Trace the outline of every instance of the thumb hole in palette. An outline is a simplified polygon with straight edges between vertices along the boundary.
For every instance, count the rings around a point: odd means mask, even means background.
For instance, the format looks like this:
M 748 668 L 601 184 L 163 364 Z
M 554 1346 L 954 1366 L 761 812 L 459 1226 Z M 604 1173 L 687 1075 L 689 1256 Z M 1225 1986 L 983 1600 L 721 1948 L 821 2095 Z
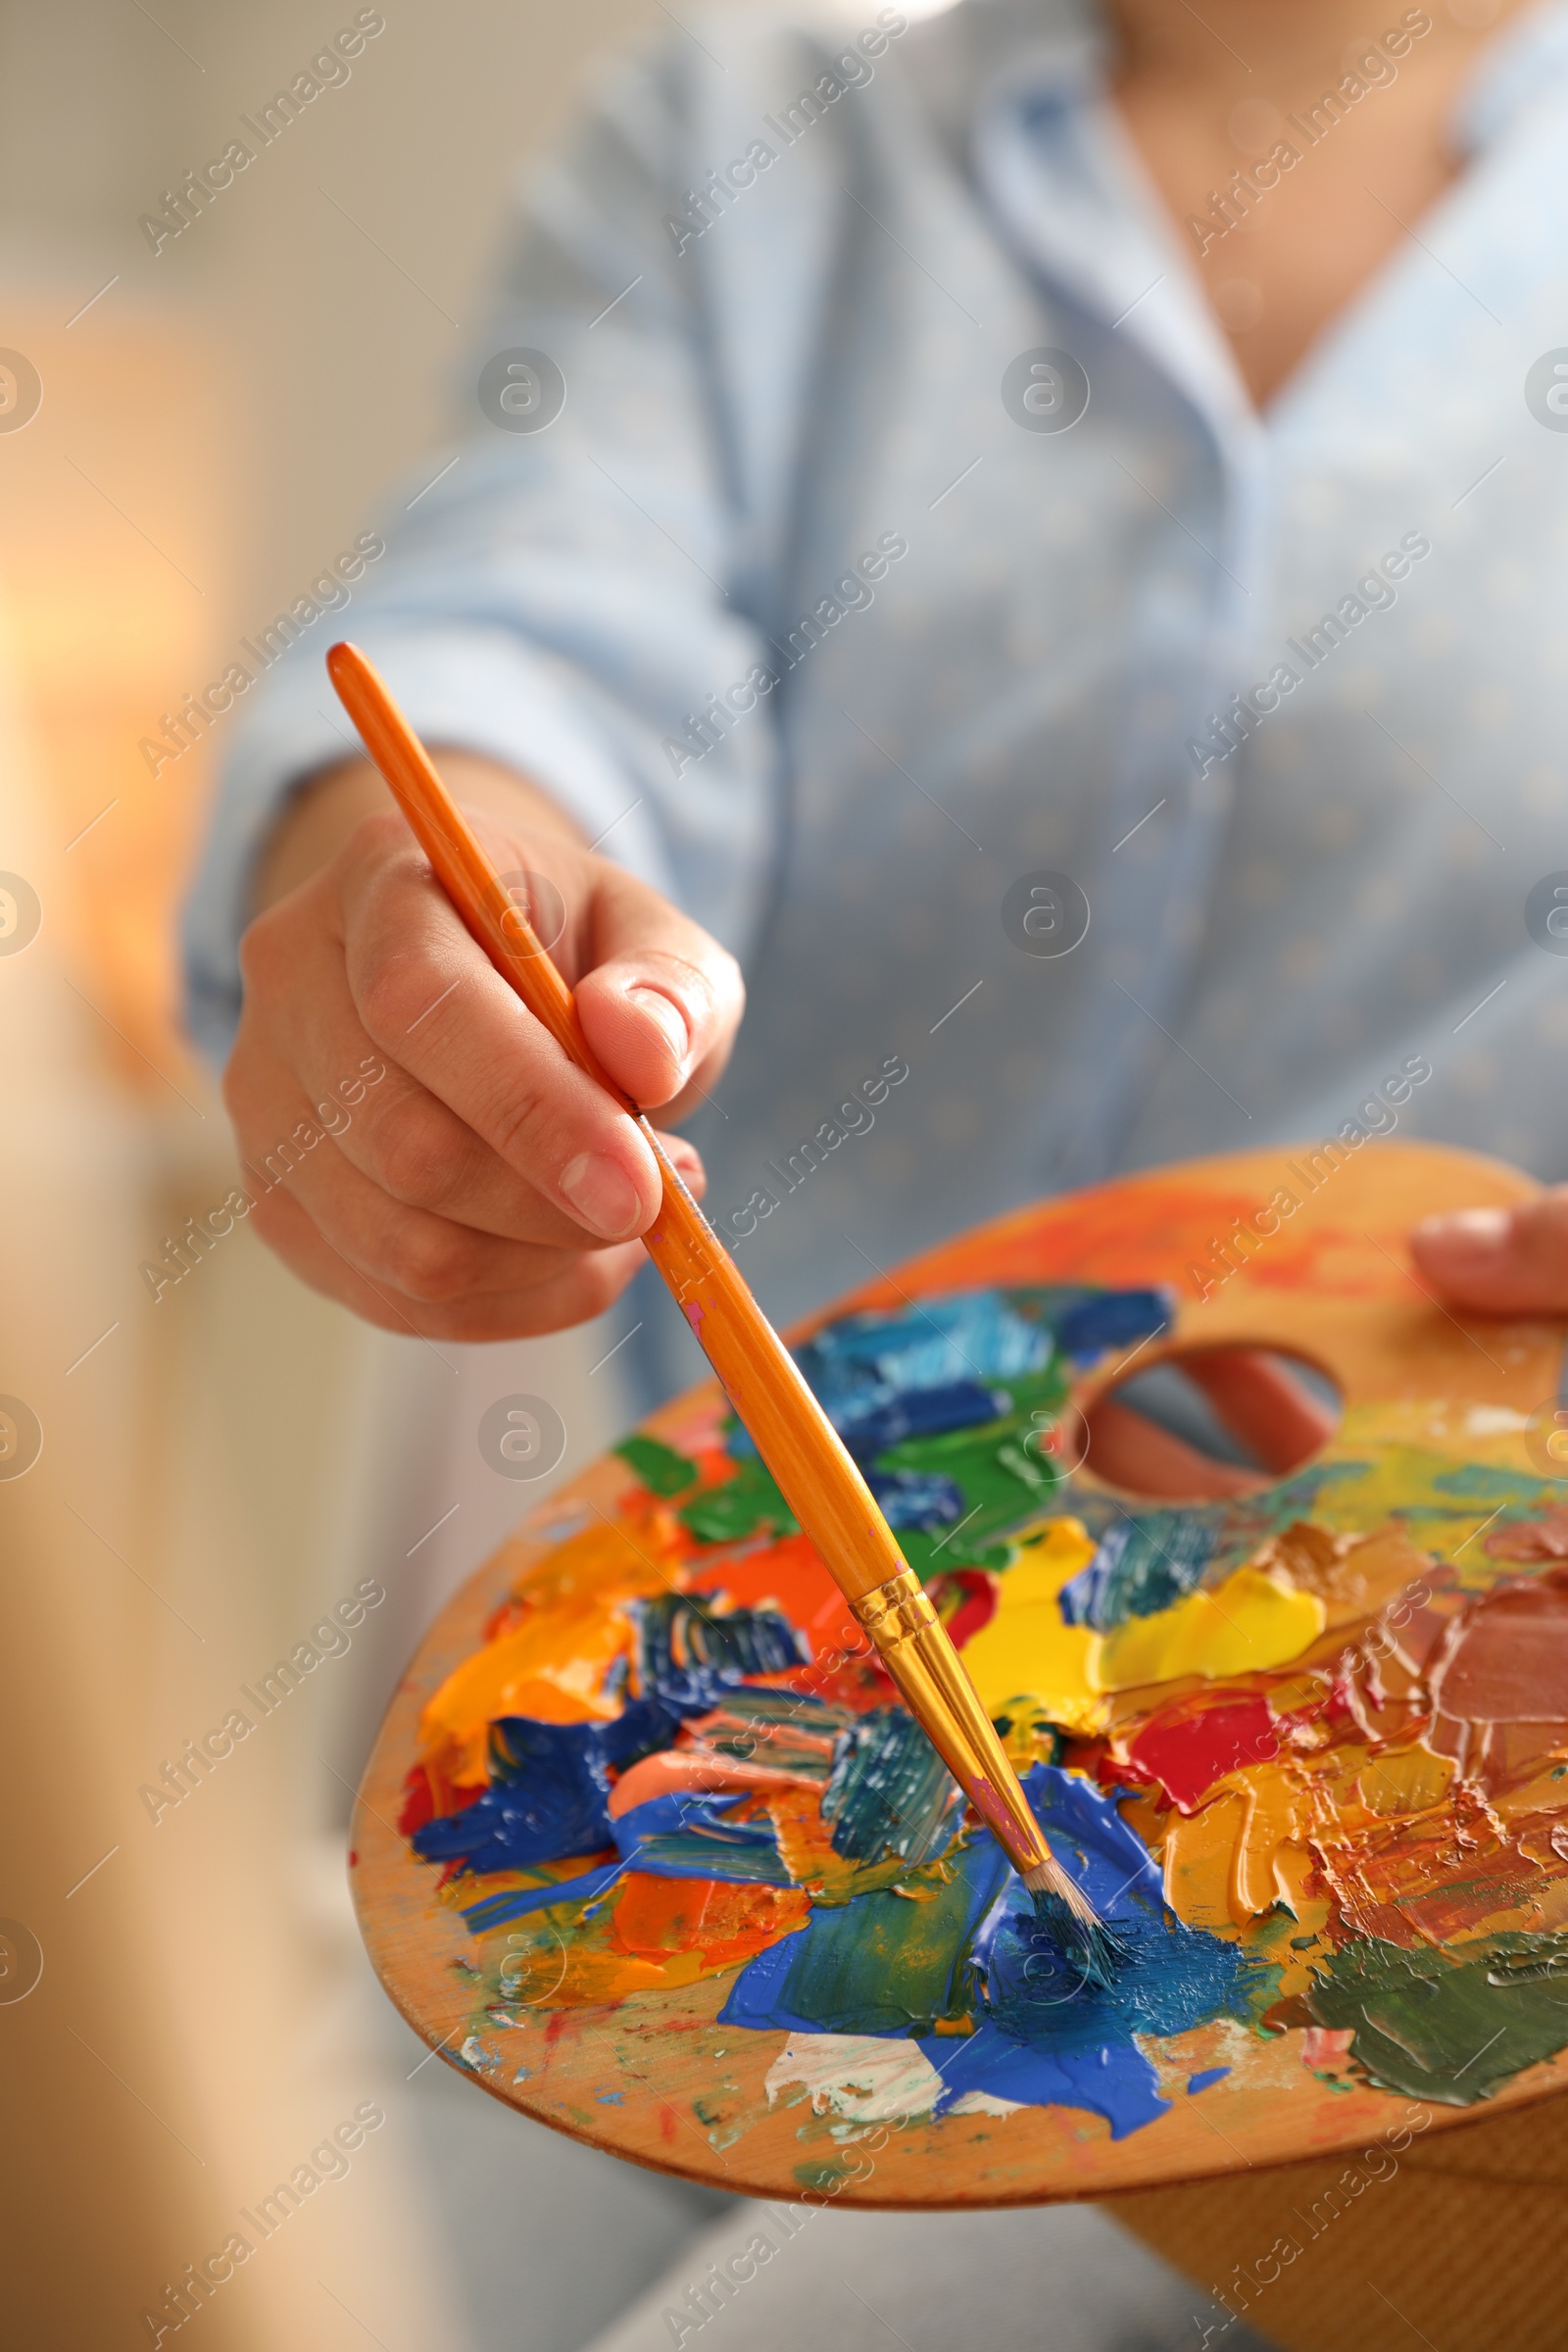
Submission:
M 1309 1464 L 1332 1440 L 1343 1414 L 1339 1386 L 1320 1365 L 1296 1352 L 1260 1344 L 1174 1350 L 1104 1391 L 1084 1412 L 1085 1466 L 1102 1483 L 1130 1495 L 1172 1503 L 1196 1503 L 1260 1492 Z

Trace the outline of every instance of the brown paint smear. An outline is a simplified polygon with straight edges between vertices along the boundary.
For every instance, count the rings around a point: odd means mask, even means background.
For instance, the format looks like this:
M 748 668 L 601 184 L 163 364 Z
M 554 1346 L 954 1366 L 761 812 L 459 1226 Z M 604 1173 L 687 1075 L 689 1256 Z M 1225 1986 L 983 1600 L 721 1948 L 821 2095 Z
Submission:
M 1187 1923 L 1231 1936 L 1282 1903 L 1304 1929 L 1318 1928 L 1334 1910 L 1351 1932 L 1411 1950 L 1505 1932 L 1553 1933 L 1568 1929 L 1568 1565 L 1470 1594 L 1394 1527 L 1357 1540 L 1298 1522 L 1266 1546 L 1269 1561 L 1323 1598 L 1330 1617 L 1324 1639 L 1287 1674 L 1248 1679 L 1268 1696 L 1279 1732 L 1279 1752 L 1225 1774 L 1188 1814 L 1162 1810 L 1147 1790 L 1138 1797 L 1140 1832 L 1162 1853 L 1168 1901 Z M 1557 1559 L 1556 1523 L 1519 1523 L 1502 1532 L 1507 1557 Z M 1140 1734 L 1175 1710 L 1120 1713 L 1103 1769 L 1112 1776 Z

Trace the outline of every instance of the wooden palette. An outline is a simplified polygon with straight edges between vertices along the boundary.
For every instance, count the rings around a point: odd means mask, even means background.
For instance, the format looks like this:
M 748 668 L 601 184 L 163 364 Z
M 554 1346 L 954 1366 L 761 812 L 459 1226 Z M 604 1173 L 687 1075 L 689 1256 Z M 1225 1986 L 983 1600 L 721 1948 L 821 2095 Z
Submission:
M 548 1984 L 534 1978 L 513 2025 L 490 2018 L 503 1932 L 477 1936 L 396 1827 L 426 1700 L 482 1641 L 484 1628 L 576 1509 L 612 1515 L 634 1481 L 623 1461 L 609 1456 L 552 1494 L 447 1607 L 422 1642 L 383 1723 L 355 1806 L 351 1878 L 366 1945 L 392 2000 L 428 2044 L 486 2090 L 538 2121 L 628 2159 L 737 2192 L 788 2199 L 827 2193 L 868 2207 L 998 2205 L 1088 2197 L 1354 2149 L 1401 2121 L 1411 2100 L 1304 2064 L 1300 2029 L 1264 2036 L 1231 2021 L 1209 2022 L 1152 2048 L 1170 2111 L 1117 2141 L 1100 2117 L 1067 2106 L 906 2119 L 865 2150 L 858 2126 L 813 2108 L 799 2087 L 769 2099 L 763 2082 L 787 2036 L 715 2023 L 737 1971 L 595 2008 L 551 2009 Z M 1345 1417 L 1321 1463 L 1356 1463 L 1377 1444 L 1542 1480 L 1524 1420 L 1555 1403 L 1563 1369 L 1563 1330 L 1544 1321 L 1467 1322 L 1435 1305 L 1410 1271 L 1404 1237 L 1417 1217 L 1452 1207 L 1514 1202 L 1537 1188 L 1511 1168 L 1472 1155 L 1381 1138 L 1315 1169 L 1290 1150 L 1206 1160 L 1132 1178 L 1020 1210 L 909 1262 L 815 1320 L 983 1286 L 1059 1282 L 1170 1286 L 1179 1300 L 1173 1328 L 1139 1351 L 1140 1370 L 1184 1347 L 1246 1343 L 1291 1350 L 1327 1370 L 1343 1391 Z M 1286 1188 L 1301 1204 L 1205 1298 L 1192 1270 L 1211 1263 L 1211 1248 Z M 1568 2052 L 1510 2077 L 1480 2108 L 1434 2107 L 1435 2130 L 1568 2087 Z M 1451 1525 L 1467 1590 L 1521 1572 L 1472 1541 L 1494 1514 L 1484 1494 Z M 645 1426 L 657 1438 L 690 1425 L 705 1389 L 664 1409 Z M 1050 1507 L 1068 1513 L 1096 1483 L 1080 1470 Z M 1109 1382 L 1114 1366 L 1101 1362 L 1077 1391 L 1085 1406 Z M 1222 2067 L 1231 2070 L 1197 2098 L 1187 2082 Z

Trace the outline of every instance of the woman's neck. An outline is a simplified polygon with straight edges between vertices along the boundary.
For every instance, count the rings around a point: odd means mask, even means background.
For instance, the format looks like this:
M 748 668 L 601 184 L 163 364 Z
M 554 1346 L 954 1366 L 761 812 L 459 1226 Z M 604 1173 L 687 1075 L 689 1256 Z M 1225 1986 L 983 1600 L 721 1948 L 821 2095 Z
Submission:
M 1118 48 L 1111 79 L 1116 106 L 1201 278 L 1253 399 L 1260 405 L 1292 374 L 1312 344 L 1404 243 L 1416 219 L 1440 198 L 1459 169 L 1446 133 L 1454 102 L 1494 30 L 1533 0 L 1429 0 L 1413 8 L 1386 0 L 1381 29 L 1369 32 L 1369 0 L 1202 0 L 1200 14 L 1184 0 L 1103 0 Z
M 1338 79 L 1355 56 L 1383 38 L 1377 10 L 1365 0 L 1204 0 L 1200 15 L 1181 0 L 1102 0 L 1118 44 L 1117 84 L 1155 87 L 1221 116 L 1250 97 L 1289 113 Z M 1427 17 L 1429 29 L 1419 37 L 1423 74 L 1459 79 L 1499 24 L 1531 4 L 1526 0 L 1433 0 L 1407 15 Z M 1386 10 L 1390 29 L 1399 29 L 1407 11 L 1396 0 Z

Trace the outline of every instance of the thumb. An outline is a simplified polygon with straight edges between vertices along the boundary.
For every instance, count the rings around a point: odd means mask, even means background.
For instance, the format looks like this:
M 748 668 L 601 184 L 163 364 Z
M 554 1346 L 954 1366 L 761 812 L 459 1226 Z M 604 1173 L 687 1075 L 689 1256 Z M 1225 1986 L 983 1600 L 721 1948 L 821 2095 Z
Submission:
M 1416 1266 L 1447 1304 L 1477 1312 L 1500 1315 L 1568 1313 L 1568 1188 L 1555 1188 L 1514 1208 L 1489 1207 L 1466 1209 L 1427 1218 L 1411 1233 L 1410 1248 Z

